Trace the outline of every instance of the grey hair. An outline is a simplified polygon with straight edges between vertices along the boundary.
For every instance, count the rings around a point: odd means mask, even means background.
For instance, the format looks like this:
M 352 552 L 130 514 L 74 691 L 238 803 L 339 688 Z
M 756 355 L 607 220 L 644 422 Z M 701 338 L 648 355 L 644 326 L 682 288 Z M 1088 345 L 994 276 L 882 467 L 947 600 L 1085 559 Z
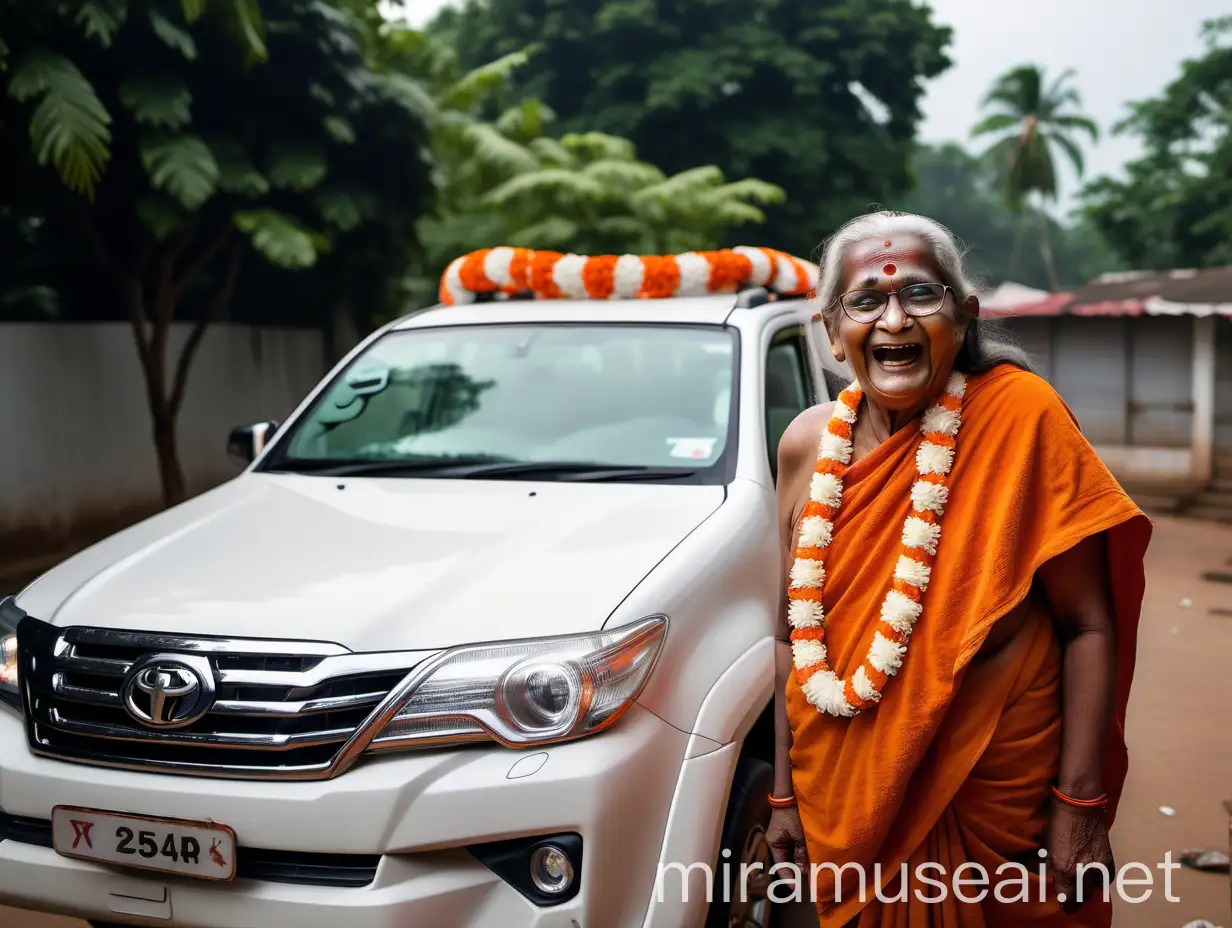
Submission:
M 959 311 L 978 290 L 968 271 L 960 241 L 947 227 L 928 217 L 902 212 L 883 210 L 856 217 L 843 225 L 822 245 L 816 296 L 827 331 L 833 333 L 842 309 L 838 302 L 842 276 L 842 259 L 847 248 L 870 238 L 909 235 L 917 236 L 925 241 L 942 277 L 941 283 L 948 285 L 954 293 L 956 307 Z M 963 343 L 955 360 L 954 369 L 971 377 L 983 374 L 1002 364 L 1009 364 L 1027 371 L 1036 372 L 1026 352 L 1013 342 L 1008 333 L 984 319 L 969 316 Z

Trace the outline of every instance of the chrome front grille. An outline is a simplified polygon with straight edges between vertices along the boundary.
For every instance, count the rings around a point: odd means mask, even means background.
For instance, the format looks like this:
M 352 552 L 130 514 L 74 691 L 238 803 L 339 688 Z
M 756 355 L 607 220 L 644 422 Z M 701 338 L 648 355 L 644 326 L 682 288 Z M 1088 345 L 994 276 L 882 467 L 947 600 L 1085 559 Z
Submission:
M 387 697 L 404 679 L 416 660 L 406 654 L 355 654 L 333 644 L 210 638 L 193 638 L 89 628 L 60 629 L 26 619 L 18 635 L 31 745 L 36 752 L 68 760 L 215 776 L 313 778 L 328 775 L 342 751 L 379 715 Z M 166 693 L 192 692 L 181 698 Z

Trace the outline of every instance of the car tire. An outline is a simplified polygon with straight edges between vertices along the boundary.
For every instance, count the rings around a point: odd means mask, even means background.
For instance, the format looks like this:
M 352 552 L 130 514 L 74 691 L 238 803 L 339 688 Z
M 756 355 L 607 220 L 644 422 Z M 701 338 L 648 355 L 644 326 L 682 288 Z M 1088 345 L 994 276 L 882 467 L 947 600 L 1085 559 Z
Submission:
M 759 758 L 741 757 L 734 775 L 721 838 L 720 853 L 714 873 L 713 896 L 704 928 L 770 928 L 774 923 L 774 907 L 767 895 L 767 888 L 774 879 L 768 872 L 773 863 L 765 835 L 772 809 L 767 799 L 773 785 L 773 767 Z M 741 864 L 753 864 L 759 861 L 764 864 L 763 869 L 749 875 L 746 880 L 747 890 L 741 894 L 739 885 Z M 724 857 L 723 850 L 731 852 Z

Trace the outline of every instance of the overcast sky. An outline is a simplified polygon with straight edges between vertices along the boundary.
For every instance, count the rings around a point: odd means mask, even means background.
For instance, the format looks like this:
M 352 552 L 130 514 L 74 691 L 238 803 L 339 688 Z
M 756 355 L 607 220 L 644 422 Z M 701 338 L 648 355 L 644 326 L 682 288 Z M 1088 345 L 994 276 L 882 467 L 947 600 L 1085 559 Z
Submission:
M 1179 73 L 1180 61 L 1201 52 L 1201 21 L 1229 13 L 1228 0 L 929 0 L 937 20 L 955 30 L 949 53 L 955 64 L 942 76 L 929 84 L 923 106 L 922 136 L 926 141 L 966 140 L 970 128 L 979 118 L 979 101 L 997 75 L 1020 63 L 1037 63 L 1054 76 L 1071 67 L 1077 71 L 1075 84 L 1082 96 L 1084 108 L 1103 129 L 1099 143 L 1087 150 L 1087 177 L 1116 172 L 1136 151 L 1134 140 L 1111 136 L 1111 127 L 1127 112 L 1124 104 L 1156 94 Z M 404 0 L 403 6 L 411 23 L 420 25 L 452 0 Z M 1063 173 L 1064 194 L 1072 195 L 1078 184 L 1071 173 Z

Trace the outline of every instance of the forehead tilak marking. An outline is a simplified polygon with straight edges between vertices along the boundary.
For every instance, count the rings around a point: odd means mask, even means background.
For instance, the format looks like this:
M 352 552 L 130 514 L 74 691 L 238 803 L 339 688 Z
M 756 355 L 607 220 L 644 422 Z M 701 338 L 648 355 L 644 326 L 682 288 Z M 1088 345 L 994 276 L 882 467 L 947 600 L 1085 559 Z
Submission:
M 897 273 L 899 264 L 923 265 L 925 258 L 925 250 L 918 247 L 895 245 L 891 242 L 888 247 L 880 247 L 866 253 L 854 255 L 848 254 L 845 258 L 844 265 L 848 272 L 874 268 L 888 275 Z

